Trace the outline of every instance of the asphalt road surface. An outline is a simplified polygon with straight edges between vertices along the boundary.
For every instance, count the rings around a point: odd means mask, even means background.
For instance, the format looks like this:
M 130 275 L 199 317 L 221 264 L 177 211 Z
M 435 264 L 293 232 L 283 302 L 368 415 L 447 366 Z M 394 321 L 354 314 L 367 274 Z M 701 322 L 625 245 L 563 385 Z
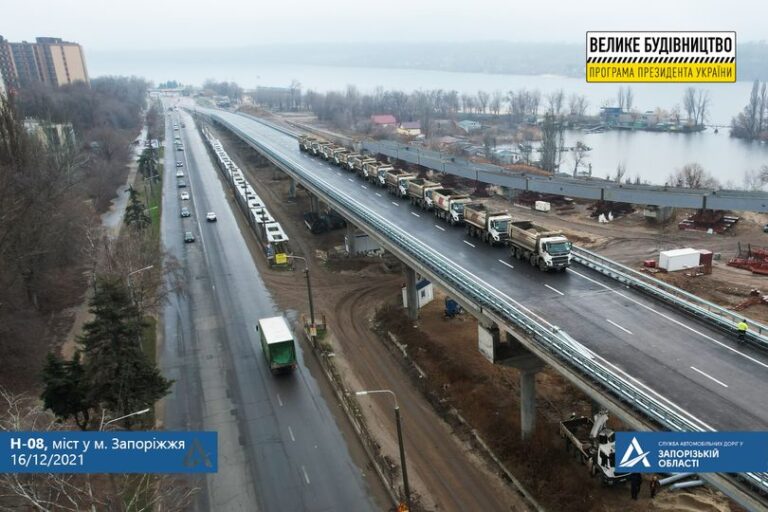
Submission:
M 297 343 L 299 366 L 292 375 L 273 376 L 266 366 L 255 329 L 259 318 L 280 315 L 260 277 L 228 203 L 225 192 L 190 116 L 176 111 L 167 118 L 162 234 L 166 250 L 181 262 L 187 287 L 186 294 L 174 296 L 165 309 L 161 366 L 166 377 L 177 380 L 164 404 L 165 429 L 214 430 L 219 432 L 219 473 L 197 480 L 202 490 L 194 505 L 199 511 L 300 511 L 377 510 L 383 507 L 375 501 L 357 460 L 353 460 L 347 442 L 304 361 L 301 346 Z M 187 127 L 180 130 L 186 151 L 173 150 L 173 121 L 182 119 Z M 182 161 L 187 188 L 177 189 L 175 161 Z M 219 222 L 207 223 L 204 219 L 207 211 L 215 211 Z M 193 231 L 197 241 L 184 244 L 184 231 Z M 189 206 L 193 216 L 180 219 L 180 207 Z M 186 201 L 179 200 L 180 191 L 189 191 L 193 199 Z
M 739 346 L 733 336 L 714 329 L 666 305 L 626 288 L 590 269 L 575 265 L 564 273 L 543 273 L 526 263 L 510 259 L 508 249 L 490 247 L 466 235 L 464 228 L 451 226 L 435 218 L 431 212 L 425 212 L 348 172 L 299 151 L 296 139 L 244 116 L 218 111 L 208 111 L 231 122 L 250 136 L 284 156 L 299 170 L 319 177 L 330 187 L 336 187 L 434 250 L 448 257 L 480 282 L 492 287 L 533 315 L 560 327 L 606 362 L 622 370 L 672 405 L 685 411 L 704 428 L 709 427 L 719 430 L 764 430 L 768 424 L 768 356 L 753 348 Z

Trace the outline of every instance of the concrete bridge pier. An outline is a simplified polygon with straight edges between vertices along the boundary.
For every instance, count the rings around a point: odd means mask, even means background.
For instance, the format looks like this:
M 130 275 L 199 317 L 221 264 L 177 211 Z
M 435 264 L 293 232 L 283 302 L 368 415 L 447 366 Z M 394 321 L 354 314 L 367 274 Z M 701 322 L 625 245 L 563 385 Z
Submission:
M 346 232 L 346 237 L 345 235 L 347 254 L 349 258 L 357 254 L 356 241 L 356 236 L 357 230 L 356 226 L 347 219 Z
M 409 318 L 414 321 L 418 320 L 419 315 L 417 281 L 417 274 L 415 270 L 405 264 L 406 292 L 408 311 Z
M 296 197 L 296 180 L 292 178 L 290 178 L 290 182 L 289 186 L 288 197 L 290 199 L 295 199 Z
M 315 213 L 319 213 L 320 210 L 319 205 L 319 201 L 318 197 L 314 195 L 310 195 L 310 211 Z
M 535 430 L 536 420 L 536 374 L 544 367 L 544 362 L 531 352 L 520 342 L 508 333 L 504 332 L 503 341 L 498 341 L 494 352 L 494 362 L 515 368 L 519 371 L 520 379 L 520 413 L 521 435 L 523 440 L 529 440 Z M 478 322 L 478 330 L 487 330 L 487 327 Z M 497 341 L 499 340 L 498 329 L 494 326 Z

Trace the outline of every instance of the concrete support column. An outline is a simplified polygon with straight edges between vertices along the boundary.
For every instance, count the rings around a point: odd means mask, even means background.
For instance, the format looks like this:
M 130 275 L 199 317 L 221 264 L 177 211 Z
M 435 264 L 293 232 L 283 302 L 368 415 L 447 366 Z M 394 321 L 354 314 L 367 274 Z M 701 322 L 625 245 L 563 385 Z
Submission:
M 310 211 L 315 213 L 319 213 L 319 201 L 317 197 L 313 195 L 310 195 Z
M 521 435 L 523 440 L 529 440 L 535 430 L 536 420 L 536 375 L 545 364 L 522 343 L 507 332 L 504 342 L 499 345 L 497 352 L 497 359 L 500 364 L 516 368 L 520 375 L 520 413 Z
M 520 369 L 520 388 L 521 394 L 520 398 L 521 410 L 521 435 L 523 440 L 530 439 L 535 429 L 536 417 L 536 384 L 535 379 L 538 369 Z
M 351 222 L 347 221 L 346 232 L 346 245 L 348 257 L 356 255 L 357 251 L 355 246 L 357 229 Z
M 289 199 L 295 199 L 296 197 L 296 180 L 292 178 L 290 180 L 288 195 Z
M 409 318 L 414 321 L 418 319 L 419 314 L 418 299 L 417 280 L 416 271 L 410 267 L 406 266 L 405 265 L 406 288 L 406 293 Z

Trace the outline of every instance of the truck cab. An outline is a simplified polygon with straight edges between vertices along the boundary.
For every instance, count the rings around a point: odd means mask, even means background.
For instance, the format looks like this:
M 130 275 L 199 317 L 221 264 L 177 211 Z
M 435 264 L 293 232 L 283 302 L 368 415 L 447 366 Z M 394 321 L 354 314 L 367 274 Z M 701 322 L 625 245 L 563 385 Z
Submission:
M 539 240 L 541 257 L 545 261 L 548 268 L 557 269 L 563 269 L 570 265 L 571 257 L 571 251 L 572 243 L 564 236 L 559 235 L 555 236 L 547 236 L 543 237 Z

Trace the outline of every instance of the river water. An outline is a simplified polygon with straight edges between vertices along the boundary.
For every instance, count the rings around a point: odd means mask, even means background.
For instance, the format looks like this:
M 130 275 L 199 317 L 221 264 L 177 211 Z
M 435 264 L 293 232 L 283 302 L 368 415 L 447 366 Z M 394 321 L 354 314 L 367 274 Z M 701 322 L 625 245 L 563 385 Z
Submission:
M 552 76 L 526 76 L 357 67 L 336 67 L 293 65 L 277 65 L 259 66 L 257 62 L 232 63 L 226 60 L 203 62 L 182 58 L 171 62 L 167 59 L 115 59 L 95 54 L 88 62 L 93 76 L 131 73 L 157 82 L 173 79 L 190 84 L 200 84 L 207 78 L 235 81 L 246 89 L 258 86 L 288 86 L 294 78 L 301 83 L 304 90 L 311 89 L 318 91 L 343 90 L 349 83 L 368 93 L 377 87 L 407 91 L 439 88 L 470 93 L 499 90 L 504 92 L 523 88 L 540 90 L 543 96 L 561 88 L 567 95 L 574 93 L 585 95 L 589 101 L 589 113 L 596 113 L 605 102 L 613 104 L 620 84 L 590 84 L 581 79 Z M 613 131 L 597 134 L 569 132 L 566 137 L 566 145 L 572 146 L 576 140 L 582 140 L 593 149 L 585 162 L 592 164 L 593 175 L 601 177 L 614 173 L 619 161 L 626 165 L 628 178 L 637 176 L 654 184 L 663 183 L 670 174 L 687 163 L 698 162 L 727 188 L 742 187 L 744 172 L 768 165 L 768 145 L 741 141 L 729 137 L 728 130 L 721 128 L 716 135 L 711 128 L 702 133 L 688 134 Z M 643 111 L 660 107 L 668 110 L 682 103 L 683 91 L 691 85 L 708 91 L 711 103 L 708 123 L 727 126 L 735 114 L 741 111 L 748 100 L 751 83 L 738 82 L 734 84 L 632 84 L 635 109 Z M 574 163 L 567 153 L 562 162 L 562 170 L 572 169 Z

